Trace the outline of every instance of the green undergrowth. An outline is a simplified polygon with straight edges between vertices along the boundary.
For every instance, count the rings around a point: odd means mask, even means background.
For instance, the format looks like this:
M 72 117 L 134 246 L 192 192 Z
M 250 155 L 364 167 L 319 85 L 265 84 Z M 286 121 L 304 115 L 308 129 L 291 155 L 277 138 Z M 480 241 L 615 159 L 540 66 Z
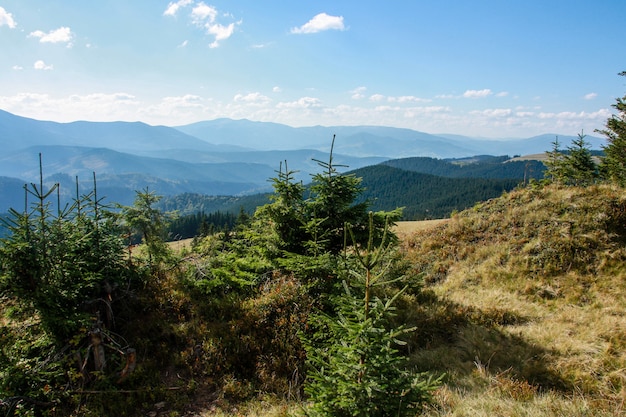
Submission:
M 563 187 L 552 185 L 521 188 L 454 215 L 451 219 L 406 237 L 399 248 L 391 248 L 384 261 L 384 285 L 372 290 L 371 297 L 385 313 L 378 322 L 371 322 L 371 340 L 379 340 L 383 328 L 403 330 L 389 333 L 400 340 L 373 354 L 397 370 L 398 382 L 426 374 L 444 381 L 429 400 L 409 411 L 430 416 L 608 416 L 624 414 L 626 398 L 626 192 L 613 186 Z M 80 416 L 117 415 L 284 416 L 305 414 L 314 400 L 306 388 L 311 369 L 311 335 L 323 328 L 325 321 L 311 319 L 322 314 L 340 326 L 314 343 L 361 337 L 352 330 L 365 321 L 342 310 L 334 317 L 336 305 L 363 306 L 364 291 L 342 285 L 358 272 L 354 249 L 331 255 L 326 252 L 285 255 L 266 217 L 249 226 L 196 240 L 192 246 L 148 264 L 141 250 L 125 260 L 133 274 L 108 294 L 111 314 L 105 327 L 108 365 L 101 371 L 76 375 L 74 351 L 88 352 L 90 328 L 78 328 L 67 345 L 60 345 L 48 334 L 36 310 L 5 293 L 2 305 L 1 357 L 4 399 L 12 399 L 12 415 L 63 415 Z M 333 347 L 318 362 L 335 366 L 339 375 L 345 368 L 332 357 L 353 352 Z M 128 377 L 120 378 L 128 346 L 137 354 L 137 367 Z M 324 381 L 323 393 L 333 388 Z M 360 367 L 367 356 L 357 357 Z

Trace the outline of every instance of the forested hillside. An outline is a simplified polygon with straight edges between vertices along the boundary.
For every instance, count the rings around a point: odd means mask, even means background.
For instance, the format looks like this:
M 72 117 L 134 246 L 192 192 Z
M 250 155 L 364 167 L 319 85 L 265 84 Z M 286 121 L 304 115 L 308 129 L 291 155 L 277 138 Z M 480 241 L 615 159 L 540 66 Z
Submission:
M 476 156 L 459 159 L 439 159 L 424 157 L 419 157 L 396 159 L 383 162 L 381 164 L 405 170 L 445 177 L 458 178 L 510 179 L 541 179 L 545 170 L 544 164 L 539 161 L 511 161 L 508 156 Z
M 362 199 L 370 201 L 373 210 L 388 210 L 398 207 L 403 207 L 403 220 L 418 220 L 449 217 L 453 212 L 465 209 L 472 206 L 477 202 L 500 196 L 503 192 L 511 190 L 521 184 L 524 180 L 516 179 L 453 178 L 430 175 L 391 167 L 384 164 L 359 169 L 351 172 L 362 179 L 363 190 Z
M 540 161 L 522 162 L 506 162 L 508 157 L 483 156 L 458 160 L 440 160 L 432 158 L 412 158 L 393 160 L 347 172 L 346 175 L 354 175 L 360 178 L 363 190 L 358 199 L 362 202 L 367 200 L 373 210 L 392 210 L 398 207 L 403 207 L 403 220 L 416 220 L 449 217 L 451 213 L 462 210 L 475 204 L 498 196 L 529 180 L 543 177 L 545 166 Z M 157 206 L 166 211 L 177 211 L 180 216 L 193 216 L 200 212 L 208 213 L 219 211 L 236 215 L 242 210 L 251 215 L 256 208 L 269 202 L 269 194 L 261 194 L 248 196 L 210 196 L 199 194 L 185 193 L 178 195 L 164 198 Z M 172 228 L 173 235 L 187 235 L 179 230 Z M 189 218 L 185 222 L 192 223 Z

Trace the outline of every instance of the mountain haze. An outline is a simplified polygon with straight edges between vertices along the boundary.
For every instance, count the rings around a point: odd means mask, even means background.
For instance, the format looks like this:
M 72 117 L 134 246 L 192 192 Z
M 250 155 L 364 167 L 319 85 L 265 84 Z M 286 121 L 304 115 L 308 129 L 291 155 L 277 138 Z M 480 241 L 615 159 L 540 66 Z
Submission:
M 134 191 L 148 187 L 156 193 L 167 196 L 182 193 L 233 196 L 271 191 L 271 180 L 279 169 L 294 171 L 295 180 L 308 183 L 312 175 L 320 171 L 317 161 L 328 161 L 334 136 L 333 161 L 341 172 L 373 166 L 388 160 L 405 159 L 391 164 L 410 171 L 446 176 L 520 178 L 519 172 L 511 174 L 512 166 L 493 165 L 490 175 L 481 167 L 471 174 L 455 175 L 459 168 L 451 165 L 437 168 L 438 172 L 424 171 L 423 161 L 408 168 L 406 158 L 465 158 L 477 155 L 519 155 L 539 153 L 549 150 L 557 135 L 550 134 L 524 139 L 492 140 L 454 135 L 435 135 L 409 129 L 380 126 L 329 126 L 293 127 L 279 124 L 244 120 L 218 119 L 174 127 L 154 126 L 139 122 L 94 122 L 80 121 L 65 123 L 37 120 L 19 116 L 0 110 L 0 190 L 15 190 L 21 188 L 15 185 L 39 181 L 39 154 L 43 155 L 43 174 L 48 183 L 60 182 L 69 188 L 65 195 L 71 196 L 75 178 L 79 177 L 81 183 L 90 183 L 93 173 L 97 174 L 99 188 L 107 191 L 107 197 L 125 203 L 133 200 Z M 22 196 L 11 196 L 0 200 L 0 212 L 5 211 L 9 202 L 23 201 Z M 602 138 L 587 137 L 592 148 L 599 149 L 604 143 Z M 574 137 L 558 136 L 564 149 Z
M 0 146 L 6 151 L 19 150 L 30 146 L 49 145 L 103 147 L 123 152 L 173 149 L 177 148 L 215 151 L 216 147 L 206 142 L 175 129 L 163 126 L 152 126 L 139 122 L 90 122 L 80 121 L 69 123 L 61 123 L 31 119 L 22 117 L 0 110 Z

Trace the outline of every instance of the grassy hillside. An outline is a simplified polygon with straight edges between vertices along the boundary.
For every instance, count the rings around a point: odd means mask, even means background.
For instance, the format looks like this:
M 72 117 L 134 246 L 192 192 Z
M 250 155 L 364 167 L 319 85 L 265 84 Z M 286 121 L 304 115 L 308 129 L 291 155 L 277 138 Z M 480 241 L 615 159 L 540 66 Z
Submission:
M 414 273 L 423 275 L 424 289 L 405 296 L 398 307 L 398 320 L 418 327 L 406 349 L 412 367 L 438 375 L 445 374 L 445 383 L 435 394 L 435 402 L 424 411 L 425 416 L 617 416 L 626 413 L 626 197 L 622 189 L 601 186 L 583 189 L 552 187 L 516 190 L 461 212 L 447 220 L 400 223 L 396 230 L 403 240 L 402 250 Z M 298 401 L 277 401 L 275 396 L 234 406 L 216 401 L 204 408 L 202 416 L 278 416 L 299 415 Z
M 500 415 L 551 416 L 622 415 L 626 410 L 626 198 L 623 190 L 603 186 L 584 189 L 554 187 L 516 191 L 463 212 L 435 228 L 419 231 L 405 241 L 406 254 L 415 269 L 423 272 L 428 289 L 416 299 L 407 301 L 405 313 L 421 324 L 412 358 L 416 366 L 448 374 L 448 382 L 438 393 L 438 403 L 426 413 L 431 416 L 483 416 Z
M 580 188 L 548 187 L 515 190 L 422 228 L 399 224 L 401 265 L 407 266 L 408 290 L 398 301 L 395 322 L 416 328 L 401 351 L 409 358 L 409 368 L 444 376 L 444 383 L 435 393 L 435 401 L 424 410 L 426 416 L 623 416 L 626 410 L 626 201 L 624 190 L 607 186 Z M 15 300 L 3 294 L 2 313 L 2 388 L 11 401 L 21 401 L 18 388 L 40 398 L 69 398 L 76 407 L 71 415 L 122 415 L 277 416 L 299 415 L 303 399 L 301 387 L 305 377 L 304 352 L 297 336 L 307 329 L 308 317 L 317 302 L 299 274 L 314 273 L 315 265 L 299 265 L 293 273 L 274 267 L 262 253 L 271 246 L 246 246 L 247 239 L 264 239 L 268 236 L 249 234 L 211 237 L 183 250 L 155 276 L 141 275 L 109 294 L 116 324 L 109 346 L 131 346 L 137 353 L 138 367 L 129 378 L 117 383 L 117 370 L 123 363 L 115 349 L 107 353 L 108 365 L 104 372 L 68 388 L 63 368 L 50 368 L 55 361 L 36 314 L 16 307 Z M 88 355 L 88 341 L 79 335 L 72 340 Z M 127 262 L 139 264 L 144 259 L 139 248 Z M 60 403 L 50 402 L 45 407 L 61 408 Z M 21 354 L 27 359 L 13 362 Z
M 397 231 L 403 240 L 403 251 L 414 272 L 423 274 L 425 285 L 422 291 L 405 296 L 398 307 L 398 320 L 418 327 L 406 349 L 413 367 L 445 376 L 445 383 L 436 393 L 435 402 L 422 413 L 429 417 L 462 416 L 617 416 L 626 414 L 626 197 L 623 190 L 603 185 L 587 189 L 552 187 L 516 190 L 457 214 L 448 220 L 399 224 Z M 239 405 L 238 411 L 216 404 L 201 416 L 285 416 L 298 414 L 299 406 L 294 402 L 266 401 Z

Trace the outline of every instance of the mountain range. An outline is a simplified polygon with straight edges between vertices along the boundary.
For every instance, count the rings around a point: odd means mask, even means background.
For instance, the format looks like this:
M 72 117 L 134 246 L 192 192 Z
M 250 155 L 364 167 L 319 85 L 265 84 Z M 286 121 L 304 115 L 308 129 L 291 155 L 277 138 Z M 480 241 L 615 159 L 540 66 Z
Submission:
M 0 110 L 0 191 L 0 212 L 23 202 L 23 184 L 39 181 L 39 154 L 42 161 L 42 170 L 46 183 L 58 182 L 71 190 L 75 189 L 74 183 L 78 177 L 81 190 L 90 190 L 93 173 L 97 175 L 99 193 L 125 205 L 133 201 L 135 191 L 147 187 L 164 196 L 185 192 L 215 195 L 244 195 L 272 190 L 270 180 L 279 169 L 296 171 L 296 179 L 307 182 L 320 168 L 316 161 L 327 161 L 334 136 L 333 161 L 345 171 L 375 165 L 388 160 L 411 157 L 460 158 L 476 155 L 523 155 L 548 151 L 557 134 L 549 134 L 523 139 L 492 140 L 455 135 L 435 135 L 408 129 L 378 126 L 292 127 L 280 124 L 245 120 L 218 119 L 181 126 L 153 126 L 139 122 L 93 122 L 81 121 L 62 123 L 25 118 Z M 605 139 L 588 136 L 587 140 L 593 149 L 600 149 Z M 558 135 L 560 143 L 567 147 L 573 137 Z

